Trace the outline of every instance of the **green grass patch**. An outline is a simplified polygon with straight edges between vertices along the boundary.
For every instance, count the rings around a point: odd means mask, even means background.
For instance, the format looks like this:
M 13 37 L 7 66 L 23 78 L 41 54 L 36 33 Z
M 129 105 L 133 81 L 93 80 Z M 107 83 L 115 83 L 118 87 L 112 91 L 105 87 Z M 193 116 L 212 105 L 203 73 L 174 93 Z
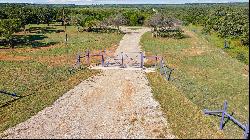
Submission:
M 56 67 L 52 68 L 45 65 L 41 63 L 29 61 L 25 62 L 6 62 L 0 61 L 1 68 L 0 71 L 1 78 L 0 81 L 0 89 L 4 89 L 10 92 L 16 92 L 22 98 L 14 98 L 6 95 L 0 94 L 0 119 L 1 117 L 0 126 L 0 132 L 21 122 L 26 120 L 47 106 L 51 105 L 54 101 L 83 80 L 97 73 L 97 71 L 91 71 L 87 69 L 79 71 L 73 74 L 70 74 L 67 67 Z
M 201 110 L 205 109 L 214 110 L 222 109 L 224 100 L 227 100 L 229 104 L 228 111 L 230 113 L 234 112 L 233 116 L 243 123 L 247 123 L 248 118 L 249 98 L 249 81 L 246 69 L 246 65 L 231 57 L 219 48 L 215 47 L 200 36 L 192 32 L 186 32 L 187 38 L 181 39 L 175 39 L 153 38 L 150 33 L 146 33 L 142 38 L 141 42 L 146 52 L 158 54 L 163 56 L 166 62 L 171 68 L 176 68 L 173 72 L 172 77 L 174 78 L 171 84 L 188 99 L 193 103 Z M 227 138 L 242 138 L 243 131 L 231 121 L 227 121 L 223 131 Z M 207 116 L 219 127 L 220 117 Z M 182 120 L 184 124 L 185 119 Z
M 248 46 L 244 46 L 241 44 L 239 39 L 227 39 L 227 40 L 229 44 L 229 48 L 224 48 L 224 44 L 225 40 L 223 38 L 217 37 L 219 36 L 215 33 L 208 34 L 206 35 L 202 33 L 202 27 L 193 25 L 191 25 L 187 26 L 188 29 L 195 32 L 197 34 L 204 39 L 214 46 L 220 48 L 227 53 L 232 57 L 235 58 L 241 62 L 242 62 L 248 65 L 249 63 L 249 48 Z
M 147 76 L 149 80 L 153 92 L 154 98 L 158 100 L 164 112 L 170 127 L 172 130 L 174 135 L 178 136 L 178 138 L 195 139 L 203 138 L 210 139 L 223 138 L 223 134 L 217 130 L 217 127 L 212 124 L 209 118 L 205 117 L 200 109 L 182 94 L 182 92 L 178 90 L 175 86 L 170 83 L 172 82 L 168 82 L 158 73 L 148 73 Z
M 16 49 L 3 49 L 0 53 L 3 57 L 0 57 L 0 90 L 17 93 L 22 98 L 18 98 L 0 94 L 0 133 L 9 128 L 15 126 L 15 125 L 28 119 L 44 108 L 50 105 L 62 95 L 84 80 L 96 74 L 100 71 L 90 70 L 86 68 L 75 70 L 72 74 L 69 71 L 75 63 L 76 59 L 76 54 L 80 51 L 85 51 L 86 49 L 95 50 L 99 50 L 112 47 L 120 42 L 123 35 L 114 33 L 105 33 L 97 34 L 99 33 L 77 32 L 77 28 L 72 26 L 67 27 L 68 41 L 67 45 L 64 44 L 65 32 L 61 31 L 65 28 L 61 26 L 51 25 L 49 26 L 41 24 L 42 25 L 29 25 L 31 33 L 24 34 L 24 32 L 18 34 L 20 42 L 16 44 Z M 45 46 L 39 46 L 39 44 L 48 44 Z M 54 44 L 50 42 L 52 42 L 57 42 Z

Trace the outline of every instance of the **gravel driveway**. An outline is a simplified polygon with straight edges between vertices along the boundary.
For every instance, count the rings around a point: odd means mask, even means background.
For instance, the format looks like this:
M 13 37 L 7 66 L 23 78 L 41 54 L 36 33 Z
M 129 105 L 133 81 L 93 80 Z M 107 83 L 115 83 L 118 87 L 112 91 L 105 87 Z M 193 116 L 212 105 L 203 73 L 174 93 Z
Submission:
M 103 69 L 101 74 L 84 81 L 58 99 L 52 106 L 46 108 L 25 122 L 21 123 L 14 127 L 7 130 L 3 133 L 5 137 L 3 138 L 175 138 L 170 131 L 166 119 L 164 118 L 158 102 L 153 99 L 150 86 L 144 72 L 139 70 Z M 122 52 L 139 51 L 139 41 L 142 34 L 150 30 L 146 28 L 134 31 L 123 28 L 124 31 L 128 32 L 124 37 L 119 46 L 117 53 Z

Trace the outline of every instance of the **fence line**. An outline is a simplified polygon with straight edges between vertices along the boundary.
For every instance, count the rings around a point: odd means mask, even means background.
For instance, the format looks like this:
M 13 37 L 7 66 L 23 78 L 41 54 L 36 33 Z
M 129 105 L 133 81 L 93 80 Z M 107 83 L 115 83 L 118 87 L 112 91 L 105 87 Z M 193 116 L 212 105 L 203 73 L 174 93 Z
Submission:
M 160 66 L 160 71 L 161 75 L 164 75 L 169 82 L 171 79 L 172 74 L 174 69 L 166 65 L 163 59 L 163 57 L 159 56 L 147 56 L 142 52 L 127 52 L 130 53 L 138 53 L 138 55 L 136 57 L 140 56 L 140 68 L 144 68 L 144 58 L 154 59 L 156 63 L 155 62 L 155 66 L 157 66 L 158 60 L 161 59 L 159 64 Z M 76 67 L 78 68 L 80 66 L 82 57 L 83 58 L 86 58 L 87 64 L 90 65 L 90 58 L 93 57 L 97 56 L 101 57 L 101 63 L 102 67 L 109 67 L 107 66 L 111 63 L 107 62 L 105 65 L 105 59 L 104 54 L 106 51 L 106 50 L 99 52 L 101 53 L 95 54 L 91 54 L 89 50 L 87 50 L 84 56 L 81 55 L 83 54 L 79 52 L 77 55 L 76 62 Z M 124 56 L 125 57 L 129 58 L 130 57 L 126 54 L 128 53 L 121 52 L 121 58 L 116 58 L 112 59 L 117 63 L 117 61 L 122 61 L 118 64 L 123 68 L 125 68 L 124 62 L 125 60 Z M 119 56 L 118 54 L 117 56 Z
M 174 69 L 169 67 L 169 66 L 166 65 L 163 59 L 164 58 L 161 58 L 160 65 L 160 72 L 163 76 L 164 73 L 164 75 L 169 82 L 171 80 L 171 76 Z

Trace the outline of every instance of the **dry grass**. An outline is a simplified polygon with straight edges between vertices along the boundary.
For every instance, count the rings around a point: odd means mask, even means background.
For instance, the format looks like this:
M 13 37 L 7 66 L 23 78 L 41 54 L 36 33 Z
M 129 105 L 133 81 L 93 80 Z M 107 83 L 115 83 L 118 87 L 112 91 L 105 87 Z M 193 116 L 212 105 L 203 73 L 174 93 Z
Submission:
M 141 41 L 145 51 L 152 53 L 156 53 L 163 56 L 168 66 L 175 69 L 172 74 L 173 80 L 171 86 L 175 87 L 179 93 L 180 93 L 194 104 L 201 111 L 205 109 L 213 110 L 217 110 L 222 108 L 224 100 L 227 100 L 229 104 L 228 111 L 230 113 L 234 112 L 234 117 L 244 124 L 247 123 L 249 103 L 249 79 L 247 75 L 246 65 L 231 57 L 221 49 L 216 47 L 197 34 L 186 30 L 185 32 L 188 37 L 181 39 L 176 39 L 154 38 L 148 33 L 144 35 Z M 227 121 L 223 131 L 226 138 L 242 138 L 243 130 L 241 129 L 231 121 Z M 212 121 L 211 126 L 216 125 L 218 130 L 220 118 L 213 116 L 208 116 Z M 195 139 L 198 134 L 194 131 L 201 126 L 192 125 L 189 132 Z M 168 104 L 169 100 L 161 100 L 165 95 L 160 92 L 164 91 L 159 91 L 159 96 L 158 99 L 163 104 Z M 188 119 L 172 117 L 172 119 L 180 121 L 179 123 L 184 123 Z M 187 112 L 186 116 L 192 116 L 193 112 L 191 107 Z M 180 106 L 180 108 L 185 108 L 181 101 L 175 100 Z M 158 76 L 152 76 L 151 79 L 157 80 Z M 171 89 L 168 93 L 166 89 L 165 94 L 171 94 Z M 201 127 L 210 127 L 205 125 Z M 159 87 L 155 84 L 153 87 L 155 86 Z M 162 86 L 166 86 L 163 83 Z M 173 106 L 171 107 L 175 108 L 177 107 Z M 209 126 L 209 123 L 205 124 Z
M 194 139 L 205 139 L 213 139 L 224 138 L 223 134 L 217 130 L 217 127 L 213 126 L 211 126 L 211 120 L 203 115 L 202 111 L 194 104 L 188 99 L 173 85 L 165 80 L 160 74 L 156 73 L 148 73 L 147 76 L 150 82 L 154 95 L 155 99 L 157 99 L 161 105 L 161 107 L 162 107 L 171 129 L 173 130 L 174 135 L 178 136 L 179 138 Z
M 108 34 L 106 33 L 100 34 L 83 32 L 78 34 L 76 28 L 72 27 L 68 27 L 67 32 L 69 36 L 69 41 L 66 46 L 64 43 L 64 33 L 58 33 L 54 32 L 41 34 L 42 33 L 29 33 L 28 35 L 37 37 L 44 36 L 44 38 L 32 38 L 35 39 L 39 39 L 41 40 L 36 40 L 27 44 L 17 44 L 16 49 L 0 49 L 0 90 L 4 90 L 17 93 L 22 98 L 16 98 L 2 94 L 0 94 L 0 132 L 21 122 L 26 120 L 37 113 L 37 112 L 50 105 L 57 99 L 65 93 L 83 80 L 98 73 L 98 71 L 93 71 L 85 68 L 76 70 L 72 73 L 68 72 L 76 62 L 76 54 L 79 52 L 83 52 L 88 49 L 94 52 L 98 52 L 106 48 L 114 49 L 122 37 L 122 35 L 112 33 Z M 56 42 L 56 44 L 52 45 L 37 47 L 33 44 L 51 44 L 51 42 Z M 64 28 L 60 26 L 54 27 L 59 30 Z M 45 25 L 31 25 L 33 26 L 46 27 Z M 21 36 L 23 33 L 19 33 Z

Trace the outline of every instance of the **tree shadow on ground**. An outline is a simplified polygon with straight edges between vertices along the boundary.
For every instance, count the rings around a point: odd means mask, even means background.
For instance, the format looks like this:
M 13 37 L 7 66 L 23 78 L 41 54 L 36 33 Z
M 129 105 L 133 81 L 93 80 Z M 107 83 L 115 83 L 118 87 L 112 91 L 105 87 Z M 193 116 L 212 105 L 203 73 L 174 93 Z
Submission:
M 27 30 L 31 33 L 43 34 L 50 33 L 57 33 L 64 32 L 64 30 L 57 29 L 53 27 L 31 27 Z
M 13 46 L 15 47 L 13 48 L 21 48 L 27 46 L 31 46 L 33 48 L 41 47 L 45 47 L 59 43 L 57 42 L 39 42 L 42 40 L 49 37 L 42 35 L 15 35 L 12 37 L 11 44 Z M 3 46 L 2 48 L 0 47 L 0 49 L 5 49 L 10 48 L 9 43 L 10 42 L 5 39 L 1 39 L 3 40 L 0 40 L 0 46 Z
M 88 29 L 83 29 L 83 31 L 90 32 L 103 33 L 114 33 L 119 31 L 117 29 L 107 28 L 86 28 Z
M 170 34 L 166 33 L 168 34 L 161 33 L 159 36 L 163 38 L 170 38 L 177 39 L 181 39 L 192 38 L 188 35 L 184 34 L 176 34 L 178 35 L 174 34 Z

